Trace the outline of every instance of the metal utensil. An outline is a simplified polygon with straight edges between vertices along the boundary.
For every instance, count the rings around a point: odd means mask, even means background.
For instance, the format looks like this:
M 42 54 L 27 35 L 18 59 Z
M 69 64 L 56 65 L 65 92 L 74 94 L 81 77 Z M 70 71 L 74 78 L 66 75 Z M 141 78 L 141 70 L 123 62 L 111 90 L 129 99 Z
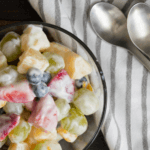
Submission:
M 129 35 L 133 43 L 144 53 L 149 57 L 150 57 L 150 7 L 147 5 L 143 3 L 139 3 L 135 5 L 134 5 L 129 12 L 128 18 L 127 21 L 127 27 Z
M 128 34 L 127 27 L 127 20 L 123 13 L 115 6 L 111 4 L 103 2 L 99 2 L 95 4 L 94 4 L 91 9 L 90 12 L 90 21 L 93 28 L 97 35 L 102 39 L 111 44 L 123 47 L 129 50 L 129 52 L 130 52 L 135 55 L 142 64 L 150 71 L 150 59 L 145 55 L 138 49 L 135 46 L 131 41 Z

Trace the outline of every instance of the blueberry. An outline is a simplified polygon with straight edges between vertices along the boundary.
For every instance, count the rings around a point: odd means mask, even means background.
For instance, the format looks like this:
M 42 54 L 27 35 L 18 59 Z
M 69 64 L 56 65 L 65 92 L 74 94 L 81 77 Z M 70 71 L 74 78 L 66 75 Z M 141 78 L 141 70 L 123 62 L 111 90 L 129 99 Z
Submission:
M 32 89 L 36 96 L 36 97 L 40 98 L 45 96 L 48 92 L 49 90 L 46 84 L 42 82 L 37 85 L 32 85 Z
M 51 74 L 49 72 L 45 72 L 44 71 L 43 76 L 41 81 L 47 84 L 48 84 L 51 78 Z
M 29 83 L 34 85 L 35 84 L 39 84 L 41 82 L 42 76 L 43 76 L 41 71 L 39 69 L 35 68 L 30 68 L 27 73 L 26 76 L 26 77 L 29 82 Z
M 75 86 L 76 84 L 77 88 L 82 88 L 83 84 L 84 81 L 87 85 L 87 81 L 88 82 L 86 78 L 87 77 L 84 77 L 75 81 Z

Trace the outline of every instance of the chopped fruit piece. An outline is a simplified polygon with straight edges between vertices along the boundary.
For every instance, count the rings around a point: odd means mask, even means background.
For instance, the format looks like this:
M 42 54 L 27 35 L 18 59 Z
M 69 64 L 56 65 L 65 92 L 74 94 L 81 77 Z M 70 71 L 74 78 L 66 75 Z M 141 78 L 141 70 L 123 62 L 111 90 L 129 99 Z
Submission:
M 33 127 L 35 126 L 32 126 L 31 132 L 30 132 L 28 137 L 27 138 L 24 142 L 27 143 L 30 148 L 30 150 L 33 150 L 37 143 L 38 142 L 34 139 L 33 134 Z
M 0 50 L 0 71 L 7 67 L 7 60 L 5 55 L 3 55 L 3 54 Z
M 30 149 L 29 148 L 29 147 L 27 143 L 22 142 L 20 143 L 11 143 L 8 149 L 9 150 L 32 150 Z
M 63 99 L 65 99 L 69 104 L 72 101 L 75 90 L 74 83 L 74 81 L 72 80 L 64 69 L 62 69 L 50 82 L 48 85 L 50 87 L 50 91 L 49 89 L 51 95 L 55 97 L 57 97 Z
M 47 38 L 46 34 L 43 32 L 42 27 L 33 25 L 28 25 L 26 29 L 24 30 L 22 35 L 21 38 L 21 49 L 22 51 L 26 51 L 31 48 L 37 51 L 42 51 L 50 46 L 50 43 L 48 39 Z
M 58 142 L 62 140 L 63 138 L 58 132 L 57 135 L 56 141 Z
M 34 93 L 36 96 L 36 97 L 40 98 L 45 96 L 49 91 L 49 89 L 45 83 L 42 82 L 37 85 L 32 85 L 32 89 Z
M 86 118 L 81 111 L 72 104 L 71 103 L 71 108 L 69 112 L 69 116 L 61 120 L 61 127 L 69 132 L 69 133 L 74 134 L 78 136 L 84 133 L 87 129 L 88 124 Z
M 0 86 L 5 86 L 9 85 L 13 83 L 17 80 L 19 74 L 18 73 L 16 69 L 16 66 L 9 66 L 0 71 Z
M 57 130 L 57 131 L 63 138 L 65 140 L 68 142 L 72 143 L 77 139 L 77 135 L 69 133 L 69 132 L 61 127 L 60 126 Z
M 99 101 L 94 93 L 94 92 L 91 91 L 85 88 L 82 88 L 77 91 L 75 93 L 73 102 L 75 106 L 81 110 L 84 115 L 90 115 L 96 112 L 99 108 Z
M 0 99 L 11 102 L 18 103 L 26 103 L 34 100 L 35 96 L 35 95 L 30 87 L 29 82 L 26 80 L 24 80 L 18 83 L 13 84 L 6 87 L 0 87 Z
M 30 68 L 27 73 L 26 76 L 28 80 L 30 83 L 30 84 L 34 84 L 32 85 L 36 84 L 35 85 L 38 84 L 41 82 L 42 76 L 43 76 L 41 71 L 39 69 L 35 68 Z
M 43 73 L 42 82 L 43 82 L 47 84 L 50 82 L 51 78 L 51 74 L 49 72 L 45 72 Z
M 65 67 L 65 63 L 62 57 L 63 56 L 61 56 L 57 54 L 48 52 L 44 52 L 43 54 L 47 59 L 49 62 L 49 67 L 45 70 L 53 74 L 55 74 L 59 72 L 59 71 Z
M 58 99 L 55 101 L 56 107 L 57 105 L 58 115 L 58 121 L 59 121 L 68 116 L 70 108 L 70 106 L 67 102 L 66 100 L 62 99 Z
M 28 122 L 32 124 L 37 127 L 41 127 L 45 130 L 50 131 L 54 131 L 52 130 L 56 129 L 57 123 L 57 108 L 53 99 L 50 95 L 47 94 L 45 97 L 41 98 L 39 102 L 38 102 L 29 119 Z
M 0 141 L 3 141 L 6 137 L 11 131 L 12 129 L 13 131 L 13 127 L 14 128 L 18 125 L 20 118 L 21 117 L 15 114 L 9 114 L 11 115 L 6 114 L 2 114 L 4 115 L 0 115 Z
M 83 78 L 76 80 L 75 83 L 78 89 L 79 88 L 86 87 L 87 85 L 87 81 L 86 77 L 83 77 Z
M 1 42 L 0 45 L 1 50 L 6 57 L 8 62 L 14 61 L 15 60 L 21 55 L 20 44 L 20 37 L 17 33 L 13 32 L 8 32 L 4 37 Z
M 25 106 L 21 103 L 17 103 L 7 102 L 7 104 L 3 107 L 5 108 L 3 108 L 6 113 L 11 113 L 9 114 L 13 113 L 19 115 L 23 112 L 23 106 Z
M 37 128 L 33 126 L 32 131 L 34 139 L 38 142 L 41 142 L 47 140 L 56 140 L 57 134 L 57 132 L 55 128 L 52 132 L 46 131 L 41 128 Z
M 92 69 L 89 63 L 86 61 L 79 55 L 75 53 L 66 47 L 58 43 L 52 42 L 50 47 L 47 49 L 45 50 L 49 52 L 55 53 L 62 56 L 66 65 L 65 64 L 65 68 L 64 68 L 72 79 L 79 79 L 86 75 L 90 74 L 92 71 Z M 70 65 L 67 65 L 68 64 Z
M 0 148 L 2 148 L 2 147 L 6 142 L 8 138 L 7 136 L 3 141 L 0 141 Z
M 0 108 L 4 107 L 6 105 L 7 101 L 0 100 Z
M 19 57 L 20 60 L 18 64 L 17 69 L 20 74 L 24 74 L 27 73 L 28 69 L 32 68 L 33 67 L 37 68 L 43 72 L 44 72 L 49 65 L 49 63 L 47 59 L 38 51 L 32 50 L 34 49 L 30 49 L 26 51 L 21 55 L 20 59 Z
M 83 88 L 86 87 L 86 82 L 83 82 L 82 88 L 83 86 Z
M 34 150 L 62 150 L 61 146 L 60 145 L 57 141 L 47 141 L 40 143 L 35 146 Z
M 28 122 L 27 122 L 22 119 L 20 119 L 20 121 L 18 125 L 10 132 L 8 136 L 9 136 L 10 141 L 13 143 L 19 143 L 24 141 L 28 136 L 31 130 L 31 127 Z
M 94 91 L 90 83 L 89 83 L 86 88 L 91 91 L 93 92 Z
M 32 101 L 27 103 L 24 103 L 26 109 L 30 111 L 33 111 L 37 103 L 37 101 L 35 100 Z

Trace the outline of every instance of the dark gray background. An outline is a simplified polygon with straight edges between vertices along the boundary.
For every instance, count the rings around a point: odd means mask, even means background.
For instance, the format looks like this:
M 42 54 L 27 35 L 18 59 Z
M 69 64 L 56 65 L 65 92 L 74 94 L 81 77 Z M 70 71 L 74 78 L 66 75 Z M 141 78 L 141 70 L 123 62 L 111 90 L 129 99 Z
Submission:
M 17 21 L 42 21 L 40 17 L 38 15 L 30 5 L 27 0 L 0 0 L 0 26 L 2 26 L 8 24 L 13 23 Z M 106 144 L 103 136 L 101 132 L 100 133 L 99 135 L 91 146 L 89 150 L 109 150 Z

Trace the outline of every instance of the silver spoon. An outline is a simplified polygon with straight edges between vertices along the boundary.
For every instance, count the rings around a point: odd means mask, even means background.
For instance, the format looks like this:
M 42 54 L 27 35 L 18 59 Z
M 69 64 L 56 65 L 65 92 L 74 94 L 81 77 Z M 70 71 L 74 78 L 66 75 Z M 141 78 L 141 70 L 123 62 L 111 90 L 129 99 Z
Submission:
M 93 28 L 97 35 L 102 39 L 111 44 L 123 47 L 129 50 L 129 52 L 130 52 L 135 55 L 145 67 L 150 71 L 150 63 L 149 58 L 145 55 L 138 49 L 135 46 L 131 41 L 128 34 L 127 27 L 127 20 L 123 13 L 115 6 L 111 4 L 103 2 L 99 2 L 95 4 L 94 4 L 91 9 L 90 12 L 90 21 Z
M 143 3 L 139 3 L 135 5 L 131 8 L 131 9 L 128 16 L 127 23 L 128 32 L 133 43 L 142 51 L 149 57 L 150 57 L 150 7 L 147 5 Z

